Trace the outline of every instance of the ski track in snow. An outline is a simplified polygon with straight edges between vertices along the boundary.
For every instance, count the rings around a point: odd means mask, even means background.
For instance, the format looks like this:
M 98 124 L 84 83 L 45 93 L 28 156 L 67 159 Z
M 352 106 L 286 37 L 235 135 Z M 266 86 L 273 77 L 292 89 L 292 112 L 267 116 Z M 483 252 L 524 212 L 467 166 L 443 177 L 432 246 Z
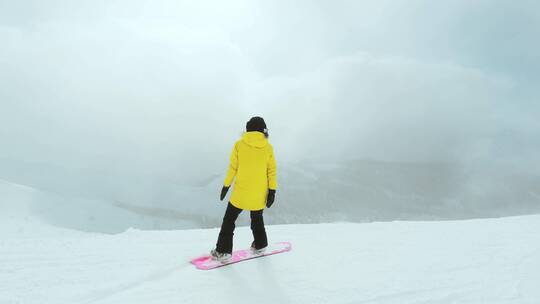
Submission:
M 113 235 L 80 232 L 53 227 L 30 218 L 23 220 L 11 219 L 7 222 L 11 228 L 2 232 L 0 242 L 0 303 L 59 303 L 146 303 L 321 303 L 524 303 L 537 304 L 540 296 L 540 235 L 540 215 L 494 219 L 435 222 L 393 222 L 356 224 L 346 223 L 307 225 L 279 225 L 266 227 L 271 241 L 292 241 L 293 251 L 207 271 L 195 269 L 188 261 L 211 249 L 218 234 L 218 229 L 163 231 L 141 231 L 133 229 Z M 252 240 L 249 227 L 238 227 L 235 236 L 235 248 L 248 247 Z
M 181 271 L 182 268 L 188 267 L 188 265 L 184 265 L 156 272 L 141 278 L 134 280 L 134 281 L 121 284 L 115 287 L 97 291 L 93 292 L 88 301 L 84 301 L 83 303 L 94 303 L 104 299 L 115 295 L 120 293 L 125 292 L 138 287 L 150 281 L 154 281 L 163 279 L 170 275 L 176 271 Z

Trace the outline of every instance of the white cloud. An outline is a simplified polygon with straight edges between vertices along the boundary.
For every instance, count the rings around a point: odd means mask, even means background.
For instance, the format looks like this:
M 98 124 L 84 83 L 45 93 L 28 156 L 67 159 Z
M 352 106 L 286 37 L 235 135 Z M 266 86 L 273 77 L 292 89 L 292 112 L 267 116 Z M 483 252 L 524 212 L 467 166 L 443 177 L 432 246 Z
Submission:
M 491 160 L 498 157 L 521 159 L 537 158 L 533 116 L 540 111 L 532 103 L 539 95 L 536 87 L 523 80 L 536 71 L 539 45 L 527 36 L 538 32 L 533 3 L 513 4 L 510 15 L 520 22 L 500 24 L 508 5 L 502 3 L 461 1 L 443 4 L 423 1 L 346 2 L 342 3 L 304 2 L 199 1 L 195 2 L 159 1 L 78 2 L 6 1 L 0 4 L 0 82 L 0 118 L 5 125 L 0 132 L 1 156 L 11 163 L 15 160 L 42 162 L 60 166 L 110 169 L 120 179 L 129 175 L 162 178 L 178 182 L 223 171 L 231 145 L 251 115 L 262 115 L 267 121 L 281 162 L 316 157 L 332 162 L 346 158 L 429 161 L 438 160 Z M 485 18 L 477 18 L 482 7 L 490 7 Z M 516 146 L 511 137 L 530 144 Z M 507 29 L 501 39 L 496 35 L 500 28 Z M 510 36 L 514 47 L 505 45 Z

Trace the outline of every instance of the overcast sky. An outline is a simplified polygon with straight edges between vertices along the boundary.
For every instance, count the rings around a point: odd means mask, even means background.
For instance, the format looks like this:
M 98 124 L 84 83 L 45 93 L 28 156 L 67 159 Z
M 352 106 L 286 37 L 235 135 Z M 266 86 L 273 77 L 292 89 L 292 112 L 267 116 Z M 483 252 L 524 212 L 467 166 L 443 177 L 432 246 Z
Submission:
M 330 163 L 353 158 L 395 161 L 508 161 L 537 169 L 540 141 L 540 3 L 536 1 L 421 1 L 417 0 L 345 1 L 16 1 L 0 0 L 0 163 L 26 162 L 45 163 L 72 169 L 91 170 L 121 176 L 129 174 L 156 175 L 182 180 L 224 172 L 230 150 L 251 116 L 260 115 L 266 118 L 279 163 L 313 159 Z

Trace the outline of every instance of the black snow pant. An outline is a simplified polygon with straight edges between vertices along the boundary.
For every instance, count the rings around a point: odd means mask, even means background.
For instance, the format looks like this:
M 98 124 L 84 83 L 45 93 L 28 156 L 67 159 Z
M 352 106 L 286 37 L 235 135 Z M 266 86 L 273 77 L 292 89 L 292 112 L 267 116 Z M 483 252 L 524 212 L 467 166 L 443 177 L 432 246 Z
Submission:
M 216 246 L 216 250 L 221 253 L 232 253 L 235 224 L 236 219 L 243 210 L 235 207 L 229 202 L 224 216 L 223 221 Z M 263 216 L 263 210 L 259 210 L 255 211 L 250 211 L 251 223 L 251 228 L 253 235 L 255 248 L 258 249 L 264 248 L 268 245 L 267 241 L 267 237 L 264 225 Z

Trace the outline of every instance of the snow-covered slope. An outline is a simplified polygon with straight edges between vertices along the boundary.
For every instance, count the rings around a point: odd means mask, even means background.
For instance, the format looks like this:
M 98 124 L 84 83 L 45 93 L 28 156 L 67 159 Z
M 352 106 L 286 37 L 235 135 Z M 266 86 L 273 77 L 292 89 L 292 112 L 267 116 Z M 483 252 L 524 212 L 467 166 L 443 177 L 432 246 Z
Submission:
M 209 271 L 196 270 L 188 261 L 211 248 L 218 233 L 217 229 L 165 231 L 143 231 L 132 229 L 115 235 L 80 232 L 52 227 L 30 216 L 20 219 L 20 214 L 11 213 L 9 225 L 15 228 L 22 223 L 22 229 L 2 230 L 0 246 L 0 303 L 71 303 L 247 303 L 505 303 L 537 303 L 540 298 L 540 215 L 493 219 L 435 222 L 392 222 L 357 224 L 349 223 L 294 225 L 271 225 L 267 227 L 270 241 L 291 241 L 294 247 L 291 252 L 249 261 Z M 249 227 L 238 227 L 235 237 L 235 247 L 247 247 L 251 240 Z
M 158 208 L 138 208 L 116 202 L 92 199 L 85 199 L 65 196 L 6 181 L 0 179 L 0 210 L 2 222 L 0 222 L 0 235 L 14 229 L 33 233 L 31 224 L 35 222 L 49 223 L 48 227 L 53 226 L 91 232 L 118 233 L 124 231 L 129 227 L 138 227 L 142 229 L 181 229 L 200 225 L 200 221 L 197 217 L 190 218 L 189 214 L 177 214 L 170 210 L 162 210 Z

